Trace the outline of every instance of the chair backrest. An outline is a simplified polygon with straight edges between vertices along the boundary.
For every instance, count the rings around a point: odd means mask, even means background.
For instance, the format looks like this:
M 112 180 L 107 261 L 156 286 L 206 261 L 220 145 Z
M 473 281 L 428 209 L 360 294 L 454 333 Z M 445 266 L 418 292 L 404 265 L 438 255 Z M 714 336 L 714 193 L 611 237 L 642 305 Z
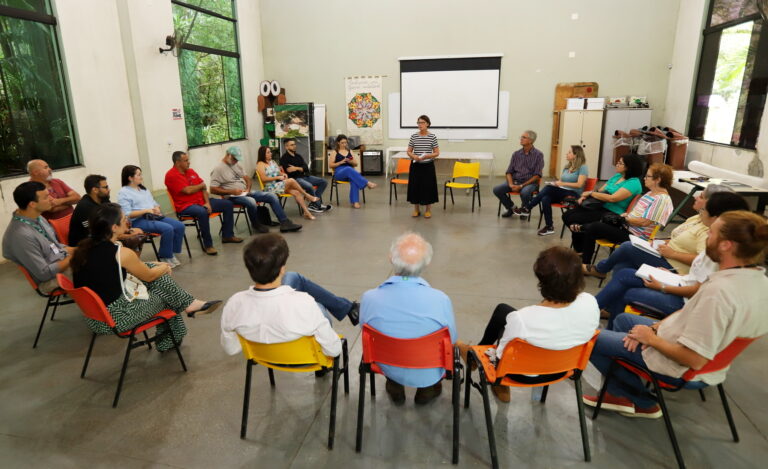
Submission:
M 376 364 L 383 364 L 406 368 L 422 369 L 429 368 L 443 368 L 448 371 L 453 372 L 454 350 L 449 331 L 447 327 L 418 338 L 408 339 L 395 338 L 384 334 L 366 324 L 362 329 L 363 363 L 372 364 L 372 368 L 378 372 Z
M 171 207 L 174 211 L 174 212 L 179 213 L 177 212 L 176 212 L 175 203 L 170 191 L 171 190 L 166 190 L 166 192 L 168 196 Z
M 307 371 L 303 369 L 297 369 L 295 365 L 317 365 L 317 367 L 332 367 L 334 359 L 325 355 L 319 343 L 311 336 L 305 336 L 290 342 L 266 344 L 250 341 L 238 335 L 245 358 L 268 367 L 289 371 Z
M 585 182 L 584 192 L 585 191 L 593 191 L 598 181 L 598 178 L 587 178 Z
M 549 350 L 534 346 L 521 339 L 515 339 L 507 344 L 496 368 L 497 376 L 505 376 L 509 374 L 543 375 L 567 372 L 577 369 L 582 370 L 586 367 L 593 348 L 600 331 L 596 330 L 591 339 L 584 344 L 565 350 Z
M 454 163 L 452 178 L 454 179 L 462 177 L 466 177 L 475 179 L 479 179 L 480 175 L 480 162 L 470 163 L 457 162 Z
M 650 240 L 654 240 L 658 233 L 661 228 L 661 225 L 657 224 L 656 224 L 653 229 L 649 237 Z
M 264 184 L 261 179 L 260 176 L 258 169 L 256 169 L 255 172 L 256 179 L 257 179 L 260 186 L 260 190 L 263 191 L 264 191 Z
M 627 214 L 631 212 L 637 202 L 642 196 L 644 194 L 636 194 L 632 199 L 627 207 L 625 211 Z
M 703 367 L 699 370 L 689 369 L 682 377 L 685 381 L 690 381 L 698 375 L 709 373 L 721 370 L 729 366 L 736 357 L 748 346 L 759 337 L 751 338 L 744 338 L 738 337 L 720 352 Z
M 68 245 L 69 243 L 68 237 L 70 228 L 72 213 L 60 218 L 47 220 L 53 228 L 56 233 L 57 237 L 62 244 Z
M 61 287 L 78 305 L 85 316 L 91 319 L 105 323 L 111 328 L 115 328 L 116 324 L 106 306 L 100 297 L 88 287 L 83 287 L 75 288 L 71 280 L 61 274 L 57 274 L 57 279 Z
M 395 176 L 402 174 L 406 174 L 410 172 L 411 160 L 407 158 L 401 158 L 397 160 L 397 164 L 394 172 Z
M 34 290 L 38 290 L 38 285 L 37 283 L 32 277 L 26 268 L 19 264 L 16 264 Z

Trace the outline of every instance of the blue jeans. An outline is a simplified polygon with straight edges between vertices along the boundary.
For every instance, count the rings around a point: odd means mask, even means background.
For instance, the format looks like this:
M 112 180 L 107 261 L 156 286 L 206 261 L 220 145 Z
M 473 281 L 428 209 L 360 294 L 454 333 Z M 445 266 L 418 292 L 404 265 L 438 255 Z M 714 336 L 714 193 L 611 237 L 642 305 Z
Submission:
M 172 218 L 166 217 L 161 220 L 150 220 L 140 217 L 131 220 L 132 226 L 139 228 L 145 232 L 150 233 L 160 234 L 160 244 L 158 254 L 159 258 L 172 258 L 175 253 L 181 253 L 185 230 L 185 225 L 181 222 Z
M 511 190 L 507 182 L 501 184 L 494 187 L 493 190 L 494 195 L 499 199 L 504 207 L 508 210 L 512 209 L 514 205 L 510 197 L 506 194 Z M 533 196 L 533 192 L 538 189 L 538 185 L 534 184 L 530 184 L 523 187 L 520 192 L 521 204 L 525 207 L 529 206 Z M 516 185 L 525 181 L 514 181 Z
M 352 303 L 350 300 L 343 298 L 337 296 L 298 273 L 290 271 L 283 276 L 282 284 L 289 286 L 298 291 L 305 292 L 314 298 L 314 300 L 328 310 L 339 322 L 347 316 L 352 307 Z
M 365 188 L 369 182 L 351 166 L 340 166 L 335 169 L 335 178 L 340 181 L 346 181 L 350 183 L 350 188 L 349 199 L 352 204 L 360 202 L 359 191 Z
M 635 325 L 650 325 L 657 321 L 644 317 L 626 313 L 618 316 L 614 324 L 613 330 L 601 330 L 589 361 L 605 376 L 608 372 L 614 357 L 622 358 L 636 364 L 646 367 L 641 351 L 641 346 L 638 346 L 634 352 L 630 352 L 624 347 L 623 340 L 629 330 Z M 648 408 L 653 406 L 657 403 L 645 387 L 643 380 L 633 373 L 618 365 L 614 370 L 611 381 L 608 383 L 607 392 L 614 396 L 628 398 L 639 408 Z M 685 382 L 681 379 L 653 373 L 657 378 L 673 385 L 680 385 Z
M 671 270 L 674 269 L 665 258 L 655 256 L 633 246 L 631 242 L 628 241 L 623 243 L 607 258 L 597 263 L 596 267 L 599 273 L 607 273 L 613 270 L 617 271 L 625 268 L 637 269 L 643 264 L 647 264 L 654 267 L 660 267 Z
M 201 205 L 192 205 L 179 212 L 179 215 L 195 217 L 198 223 L 205 248 L 211 247 L 213 243 L 210 232 L 210 226 L 209 215 L 205 207 Z M 226 238 L 234 237 L 234 232 L 233 201 L 222 199 L 210 199 L 210 204 L 214 212 L 221 212 L 223 217 L 222 230 L 222 236 Z
M 252 191 L 246 196 L 234 196 L 229 198 L 231 202 L 241 205 L 245 207 L 252 225 L 255 226 L 259 225 L 256 210 L 257 205 L 256 202 L 261 202 L 269 204 L 279 221 L 282 222 L 288 219 L 279 201 L 279 197 L 275 193 L 260 191 Z
M 567 189 L 551 185 L 546 185 L 540 192 L 527 203 L 523 206 L 529 210 L 530 210 L 537 205 L 540 205 L 544 216 L 546 226 L 551 227 L 553 226 L 553 221 L 551 204 L 560 202 L 567 196 L 578 196 L 577 192 Z
M 682 297 L 646 288 L 642 280 L 635 275 L 636 269 L 629 268 L 615 271 L 611 279 L 596 296 L 600 308 L 608 311 L 611 316 L 606 327 L 611 328 L 615 317 L 623 313 L 625 306 L 632 302 L 642 303 L 657 308 L 668 315 L 682 308 L 684 301 Z
M 327 187 L 327 181 L 322 178 L 314 176 L 310 175 L 295 179 L 304 190 L 311 195 L 321 199 L 317 202 L 322 205 L 322 195 L 324 191 Z M 313 188 L 317 185 L 317 189 Z

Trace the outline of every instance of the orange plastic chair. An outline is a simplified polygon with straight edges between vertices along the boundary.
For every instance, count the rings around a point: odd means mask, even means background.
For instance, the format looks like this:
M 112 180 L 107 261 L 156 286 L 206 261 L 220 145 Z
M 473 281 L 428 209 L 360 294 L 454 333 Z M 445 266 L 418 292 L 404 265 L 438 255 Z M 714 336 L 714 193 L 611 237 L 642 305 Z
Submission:
M 394 173 L 390 181 L 389 203 L 391 206 L 392 200 L 392 195 L 394 191 L 395 201 L 397 201 L 397 193 L 396 189 L 397 185 L 407 185 L 409 181 L 406 179 L 400 177 L 400 175 L 405 175 L 409 174 L 410 170 L 411 160 L 407 158 L 401 158 L 397 160 L 397 165 L 395 169 Z
M 466 375 L 465 386 L 465 408 L 469 407 L 471 385 L 482 394 L 492 463 L 493 468 L 499 468 L 488 393 L 488 385 L 500 385 L 514 387 L 544 387 L 541 396 L 541 404 L 545 403 L 549 385 L 571 378 L 575 384 L 578 412 L 580 421 L 584 460 L 589 462 L 591 458 L 584 409 L 582 400 L 581 375 L 586 366 L 600 331 L 596 330 L 591 339 L 583 345 L 559 351 L 545 349 L 534 346 L 521 339 L 515 339 L 507 344 L 497 366 L 494 366 L 485 352 L 489 349 L 495 349 L 497 346 L 471 346 L 468 356 L 468 366 L 470 370 Z M 477 366 L 479 377 L 479 383 L 473 383 L 471 375 L 473 365 Z
M 205 251 L 205 248 L 200 228 L 196 217 L 182 215 L 177 212 L 175 212 L 178 220 L 182 222 L 185 226 L 194 227 L 196 230 L 196 235 L 200 243 L 202 251 Z M 223 227 L 223 220 L 221 212 L 211 212 L 208 218 L 213 218 L 218 217 Z M 171 193 L 167 189 L 167 195 L 172 206 L 175 210 L 175 204 Z M 186 235 L 185 233 L 184 239 L 189 258 L 191 258 L 191 253 Z
M 585 182 L 584 191 L 592 191 L 596 185 L 598 180 L 597 178 L 587 178 Z M 565 210 L 568 206 L 564 204 L 560 203 L 552 203 L 549 205 L 553 208 L 559 208 L 561 212 L 561 217 Z M 540 209 L 540 217 L 537 228 L 541 228 L 543 220 L 543 208 L 540 203 L 539 207 Z M 564 235 L 565 228 L 565 224 L 562 225 L 560 237 L 562 239 Z
M 401 339 L 388 336 L 365 324 L 362 328 L 362 349 L 363 353 L 359 369 L 360 377 L 356 445 L 356 452 L 361 452 L 362 445 L 366 374 L 370 374 L 371 388 L 371 397 L 375 399 L 375 373 L 383 374 L 379 364 L 418 369 L 433 368 L 444 368 L 445 377 L 452 380 L 453 430 L 452 464 L 458 464 L 459 456 L 459 423 L 460 373 L 461 366 L 458 351 L 451 341 L 449 329 L 445 327 L 423 337 L 411 339 Z
M 60 242 L 65 245 L 69 245 L 68 234 L 69 236 L 70 225 L 72 216 L 72 212 L 70 214 L 60 218 L 56 219 L 47 219 L 48 222 L 53 228 L 56 233 L 56 235 Z
M 521 194 L 520 192 L 510 191 L 508 191 L 506 195 L 511 200 L 512 195 L 513 196 L 520 196 Z M 497 212 L 497 217 L 501 216 L 501 211 L 502 205 L 500 200 L 498 205 Z M 539 192 L 537 188 L 532 194 L 532 196 L 535 196 Z M 530 222 L 531 218 L 530 213 L 527 218 L 527 221 Z
M 661 390 L 676 392 L 682 389 L 699 389 L 702 400 L 706 400 L 702 390 L 707 385 L 701 381 L 691 381 L 699 375 L 722 370 L 730 366 L 734 359 L 759 337 L 753 338 L 737 338 L 699 370 L 690 369 L 683 374 L 682 379 L 686 382 L 681 385 L 673 385 L 660 380 L 648 368 L 621 358 L 615 358 L 609 369 L 599 395 L 597 404 L 593 412 L 592 419 L 596 419 L 599 413 L 608 384 L 613 377 L 615 370 L 620 366 L 635 374 L 649 383 L 653 386 L 652 397 L 660 404 L 667 432 L 674 450 L 676 459 L 680 468 L 686 468 L 674 431 L 669 413 Z M 730 428 L 734 442 L 738 442 L 739 438 L 722 382 L 717 387 Z
M 349 393 L 348 348 L 346 339 L 341 336 L 343 368 L 339 366 L 339 357 L 329 357 L 324 354 L 321 347 L 314 337 L 306 336 L 290 342 L 270 344 L 266 344 L 250 341 L 238 335 L 242 348 L 243 354 L 247 361 L 244 399 L 240 438 L 244 439 L 246 435 L 249 409 L 252 369 L 253 365 L 261 365 L 267 368 L 271 387 L 275 388 L 275 383 L 273 370 L 277 370 L 296 373 L 301 372 L 310 372 L 331 369 L 333 373 L 328 443 L 328 448 L 333 450 L 335 435 L 336 409 L 338 390 L 338 379 L 343 375 L 345 395 Z
M 119 331 L 111 314 L 99 296 L 88 287 L 75 288 L 71 280 L 61 274 L 57 274 L 57 278 L 62 288 L 78 305 L 85 316 L 91 319 L 107 324 L 118 338 L 129 339 L 112 407 L 117 407 L 130 355 L 132 349 L 146 345 L 151 350 L 151 343 L 158 341 L 158 336 L 148 337 L 146 331 L 161 324 L 168 324 L 168 320 L 177 315 L 175 311 L 168 309 L 161 311 L 149 319 L 135 325 L 129 330 Z M 93 332 L 80 377 L 84 379 L 97 334 Z M 187 368 L 179 348 L 180 343 L 175 337 L 172 330 L 168 327 L 174 346 L 182 367 L 186 373 Z M 140 333 L 144 334 L 145 340 L 137 340 L 135 336 Z
M 53 306 L 53 309 L 50 320 L 53 322 L 58 306 L 65 305 L 73 303 L 73 300 L 66 300 L 62 301 L 62 297 L 65 293 L 62 289 L 58 288 L 47 294 L 41 291 L 37 283 L 26 269 L 19 264 L 16 264 L 19 269 L 23 274 L 34 291 L 40 296 L 47 299 L 47 300 L 43 315 L 33 344 L 33 348 L 36 348 L 50 307 Z

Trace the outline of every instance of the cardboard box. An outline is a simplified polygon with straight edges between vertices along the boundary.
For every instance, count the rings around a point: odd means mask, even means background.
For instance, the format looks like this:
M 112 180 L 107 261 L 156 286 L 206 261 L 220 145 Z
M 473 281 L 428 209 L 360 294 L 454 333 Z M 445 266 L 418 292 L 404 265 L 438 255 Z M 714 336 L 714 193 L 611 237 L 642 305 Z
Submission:
M 605 98 L 586 98 L 586 110 L 600 110 L 604 109 L 605 105 Z
M 581 110 L 585 109 L 586 101 L 584 98 L 568 98 L 567 103 L 566 110 Z

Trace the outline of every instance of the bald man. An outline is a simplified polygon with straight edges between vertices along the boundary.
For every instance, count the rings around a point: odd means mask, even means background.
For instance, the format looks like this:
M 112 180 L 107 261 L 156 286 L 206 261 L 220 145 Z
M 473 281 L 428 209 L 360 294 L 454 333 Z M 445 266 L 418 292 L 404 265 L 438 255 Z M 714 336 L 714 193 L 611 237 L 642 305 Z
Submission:
M 30 181 L 42 183 L 46 188 L 52 199 L 51 208 L 42 214 L 47 220 L 62 218 L 73 213 L 73 207 L 82 198 L 79 194 L 64 182 L 62 180 L 53 178 L 52 170 L 44 160 L 38 159 L 28 161 L 27 170 L 30 176 Z
M 378 287 L 368 291 L 362 296 L 360 310 L 360 323 L 369 325 L 383 334 L 398 338 L 417 338 L 427 335 L 445 327 L 449 329 L 452 343 L 457 342 L 455 320 L 451 301 L 445 293 L 431 287 L 420 275 L 424 268 L 430 263 L 432 256 L 432 246 L 418 234 L 408 232 L 395 239 L 390 249 L 390 259 L 395 274 Z M 427 404 L 440 395 L 442 388 L 441 382 L 443 374 L 443 368 L 419 369 L 408 369 L 385 365 L 380 365 L 387 379 L 386 390 L 395 404 L 399 405 L 405 402 L 405 393 L 404 386 L 416 387 L 415 403 L 419 405 Z

